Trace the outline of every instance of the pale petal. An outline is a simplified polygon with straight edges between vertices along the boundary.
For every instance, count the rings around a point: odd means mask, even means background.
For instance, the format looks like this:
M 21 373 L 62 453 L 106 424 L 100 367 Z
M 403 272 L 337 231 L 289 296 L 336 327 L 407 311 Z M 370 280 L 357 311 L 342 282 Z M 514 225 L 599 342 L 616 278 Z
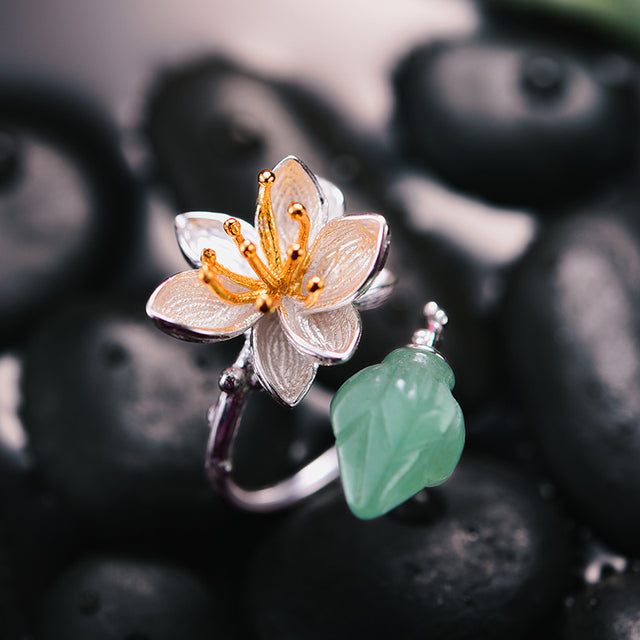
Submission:
M 313 242 L 328 219 L 328 208 L 327 201 L 316 178 L 300 160 L 293 156 L 287 156 L 273 168 L 276 178 L 271 191 L 273 209 L 282 253 L 284 256 L 288 246 L 296 242 L 299 231 L 299 224 L 288 216 L 287 209 L 292 203 L 298 202 L 304 205 L 310 220 L 310 228 L 309 245 Z M 258 227 L 257 217 L 254 225 Z
M 293 406 L 302 400 L 311 386 L 316 374 L 318 363 L 311 358 L 300 353 L 292 346 L 284 332 L 276 313 L 264 317 L 255 325 L 252 331 L 252 341 L 255 371 L 263 387 L 269 391 L 277 400 L 286 405 Z
M 175 221 L 176 234 L 180 248 L 187 261 L 194 267 L 201 266 L 200 257 L 203 249 L 210 248 L 216 252 L 218 261 L 225 267 L 238 274 L 255 278 L 255 273 L 241 254 L 233 240 L 225 233 L 223 226 L 224 222 L 233 216 L 221 213 L 203 212 L 188 212 L 176 216 Z M 257 246 L 260 257 L 264 260 L 258 232 L 249 222 L 236 218 L 240 223 L 243 236 Z
M 397 280 L 396 276 L 387 268 L 383 268 L 372 280 L 371 282 L 355 300 L 354 303 L 359 311 L 373 309 L 385 303 L 393 293 Z
M 305 312 L 303 305 L 289 298 L 284 298 L 278 310 L 282 324 L 287 335 L 296 348 L 303 353 L 318 359 L 323 364 L 335 364 L 349 359 L 357 347 L 361 332 L 361 324 L 359 314 L 351 304 L 342 307 L 315 313 Z
M 321 189 L 326 198 L 327 202 L 328 220 L 338 217 L 343 217 L 345 210 L 345 204 L 344 195 L 340 189 L 335 184 L 320 176 L 316 176 Z
M 372 281 L 384 265 L 389 241 L 388 227 L 383 217 L 375 214 L 367 214 L 342 217 L 332 220 L 323 230 L 310 250 L 311 258 L 305 277 L 320 276 L 324 281 L 324 288 L 318 300 L 313 306 L 312 311 L 327 310 L 353 301 Z
M 219 299 L 197 278 L 198 271 L 194 270 L 177 274 L 159 285 L 149 299 L 146 308 L 147 314 L 161 329 L 170 334 L 183 339 L 201 342 L 214 342 L 231 338 L 243 333 L 257 321 L 262 315 L 253 304 L 232 305 Z M 224 284 L 230 288 L 235 286 L 226 280 Z

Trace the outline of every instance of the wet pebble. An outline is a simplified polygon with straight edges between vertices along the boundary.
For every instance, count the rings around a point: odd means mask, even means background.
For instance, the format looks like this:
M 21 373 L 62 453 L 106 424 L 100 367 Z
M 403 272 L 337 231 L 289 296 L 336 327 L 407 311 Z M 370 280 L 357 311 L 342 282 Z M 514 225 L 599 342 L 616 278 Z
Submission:
M 112 535 L 125 535 L 138 531 L 149 531 L 161 525 L 165 533 L 208 521 L 217 503 L 203 473 L 204 454 L 208 435 L 206 412 L 217 396 L 217 378 L 220 370 L 233 360 L 233 347 L 187 344 L 164 335 L 145 317 L 142 301 L 127 302 L 113 299 L 100 302 L 78 304 L 48 319 L 30 342 L 25 360 L 23 408 L 24 421 L 37 463 L 48 488 L 80 519 L 95 524 Z
M 625 173 L 635 157 L 638 128 L 638 99 L 633 65 L 622 57 L 598 52 L 585 53 L 562 43 L 547 42 L 531 34 L 520 34 L 515 37 L 481 35 L 472 40 L 436 43 L 414 49 L 401 63 L 395 75 L 396 105 L 396 125 L 401 139 L 414 158 L 420 160 L 453 185 L 494 201 L 523 205 L 553 205 L 584 197 L 585 193 Z M 617 59 L 623 72 L 616 75 L 606 71 Z
M 138 199 L 136 189 L 117 144 L 117 135 L 108 121 L 96 108 L 81 97 L 67 94 L 64 90 L 13 82 L 0 82 L 0 344 L 10 344 L 18 340 L 48 306 L 57 305 L 68 295 L 90 285 L 94 290 L 108 283 L 126 260 L 131 240 L 136 233 Z
M 636 229 L 621 217 L 608 213 L 577 216 L 551 230 L 531 253 L 512 283 L 505 322 L 507 340 L 514 376 L 520 386 L 528 411 L 529 421 L 559 491 L 582 521 L 592 526 L 614 548 L 635 554 L 640 551 L 640 409 L 638 390 L 640 386 L 640 286 L 640 243 Z
M 635 640 L 640 637 L 640 576 L 636 574 L 612 576 L 589 588 L 579 596 L 571 601 L 571 605 L 567 612 L 567 618 L 561 640 Z
M 291 154 L 298 156 L 316 173 L 334 182 L 347 191 L 348 210 L 355 213 L 371 210 L 367 203 L 383 190 L 383 172 L 390 170 L 390 159 L 376 143 L 359 134 L 332 107 L 316 96 L 293 84 L 273 81 L 245 70 L 222 59 L 212 58 L 166 71 L 155 85 L 147 105 L 145 128 L 163 179 L 184 209 L 222 211 L 253 221 L 256 200 L 258 172 L 273 166 L 284 157 Z
M 202 580 L 183 567 L 162 561 L 135 559 L 117 556 L 98 556 L 80 561 L 65 572 L 52 586 L 44 598 L 41 610 L 38 637 L 44 640 L 87 640 L 174 640 L 178 638 L 186 640 L 227 640 L 240 637 L 232 632 L 228 612 L 220 600 Z
M 496 465 L 466 458 L 448 483 L 403 505 L 385 517 L 370 521 L 357 520 L 347 509 L 339 489 L 314 500 L 294 514 L 261 548 L 250 575 L 249 595 L 250 617 L 260 639 L 337 638 L 435 638 L 514 639 L 528 637 L 532 630 L 541 628 L 560 605 L 568 574 L 567 559 L 568 546 L 565 531 L 554 509 L 518 474 Z

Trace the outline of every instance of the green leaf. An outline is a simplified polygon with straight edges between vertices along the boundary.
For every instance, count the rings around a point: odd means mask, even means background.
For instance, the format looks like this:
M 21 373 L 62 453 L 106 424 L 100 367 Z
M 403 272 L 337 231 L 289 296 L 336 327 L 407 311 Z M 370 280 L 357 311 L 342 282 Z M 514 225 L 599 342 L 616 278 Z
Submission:
M 331 415 L 345 497 L 354 515 L 364 519 L 378 517 L 400 504 L 425 487 L 442 483 L 451 475 L 460 457 L 464 443 L 464 422 L 461 410 L 451 393 L 454 383 L 453 373 L 445 361 L 433 353 L 413 348 L 401 348 L 389 354 L 382 363 L 362 370 L 347 381 L 336 394 L 331 404 Z

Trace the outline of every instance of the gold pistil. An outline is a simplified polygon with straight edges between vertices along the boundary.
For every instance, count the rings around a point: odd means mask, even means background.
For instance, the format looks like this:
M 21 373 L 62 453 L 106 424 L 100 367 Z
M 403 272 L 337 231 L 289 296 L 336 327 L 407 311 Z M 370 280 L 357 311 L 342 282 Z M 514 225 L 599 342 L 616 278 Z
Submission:
M 280 252 L 280 246 L 271 197 L 271 190 L 276 178 L 275 174 L 271 171 L 265 170 L 258 175 L 259 189 L 257 218 L 258 222 L 258 231 L 260 236 L 261 244 L 270 268 L 275 272 L 279 272 L 282 266 L 282 262 Z
M 263 170 L 258 177 L 260 187 L 258 211 L 258 230 L 268 266 L 258 257 L 256 245 L 245 239 L 242 234 L 240 222 L 234 218 L 228 218 L 223 225 L 225 231 L 232 239 L 259 279 L 250 278 L 233 272 L 217 262 L 215 251 L 208 248 L 203 250 L 201 257 L 202 266 L 198 277 L 221 299 L 232 304 L 254 303 L 257 309 L 265 314 L 272 313 L 279 305 L 283 295 L 306 301 L 305 306 L 310 307 L 316 303 L 325 286 L 324 280 L 318 276 L 309 277 L 305 285 L 308 295 L 303 295 L 302 283 L 309 261 L 308 245 L 310 230 L 310 220 L 304 205 L 297 202 L 290 204 L 287 210 L 289 217 L 298 222 L 300 226 L 297 241 L 287 248 L 287 258 L 284 264 L 281 258 L 278 235 L 271 200 L 271 187 L 275 181 L 275 173 Z M 224 286 L 218 276 L 222 276 L 234 283 L 247 288 L 247 292 L 235 293 Z

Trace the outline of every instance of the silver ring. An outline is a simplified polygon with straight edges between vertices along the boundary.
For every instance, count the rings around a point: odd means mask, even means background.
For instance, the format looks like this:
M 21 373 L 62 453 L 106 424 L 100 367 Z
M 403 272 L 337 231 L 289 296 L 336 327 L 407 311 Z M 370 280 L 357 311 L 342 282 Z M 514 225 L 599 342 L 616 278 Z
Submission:
M 391 293 L 395 279 L 384 267 L 390 241 L 389 230 L 384 218 L 376 214 L 344 215 L 344 196 L 334 184 L 313 175 L 301 161 L 290 155 L 270 170 L 259 173 L 259 193 L 255 225 L 219 213 L 191 212 L 176 217 L 176 232 L 180 248 L 194 269 L 171 277 L 156 289 L 147 303 L 147 314 L 162 330 L 178 338 L 202 342 L 215 342 L 245 334 L 245 343 L 235 363 L 219 376 L 220 397 L 208 414 L 211 431 L 205 463 L 206 472 L 215 490 L 231 503 L 248 511 L 266 512 L 288 507 L 312 494 L 339 477 L 338 460 L 334 446 L 291 477 L 261 490 L 246 490 L 236 484 L 231 476 L 233 447 L 249 392 L 262 386 L 281 404 L 293 406 L 301 402 L 309 391 L 319 365 L 332 365 L 348 360 L 357 347 L 361 330 L 358 310 L 371 309 L 383 303 Z

